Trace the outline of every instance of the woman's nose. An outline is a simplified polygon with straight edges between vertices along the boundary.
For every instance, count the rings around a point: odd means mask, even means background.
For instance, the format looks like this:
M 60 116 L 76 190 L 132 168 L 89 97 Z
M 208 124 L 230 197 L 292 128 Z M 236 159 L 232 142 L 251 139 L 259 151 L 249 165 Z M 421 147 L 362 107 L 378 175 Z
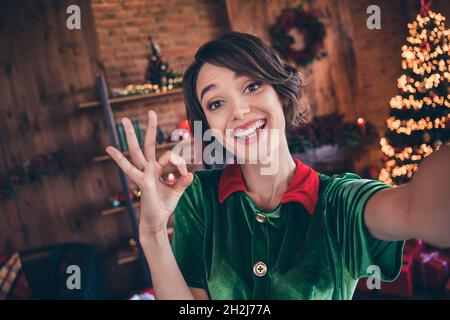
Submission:
M 233 110 L 233 120 L 241 120 L 246 114 L 250 112 L 251 109 L 249 105 L 245 103 L 242 102 L 240 103 L 235 104 L 235 106 Z

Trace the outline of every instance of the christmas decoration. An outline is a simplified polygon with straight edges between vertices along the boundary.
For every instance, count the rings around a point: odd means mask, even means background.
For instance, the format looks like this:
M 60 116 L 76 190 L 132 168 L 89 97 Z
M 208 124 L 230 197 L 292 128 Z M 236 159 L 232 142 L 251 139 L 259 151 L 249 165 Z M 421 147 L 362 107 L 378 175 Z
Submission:
M 355 148 L 360 148 L 364 145 L 376 140 L 378 137 L 377 133 L 373 125 L 362 117 L 353 122 L 344 122 L 342 114 L 336 113 L 323 116 L 316 116 L 304 126 L 296 129 L 289 129 L 287 133 L 288 143 L 292 153 L 303 153 L 308 152 L 325 145 L 333 145 L 342 148 L 352 147 Z
M 151 55 L 149 57 L 149 61 L 145 78 L 146 82 L 156 84 L 160 86 L 166 83 L 168 78 L 169 72 L 169 65 L 161 59 L 160 54 L 160 49 L 158 45 L 153 42 L 151 37 L 149 37 L 149 46 L 151 51 Z
M 310 10 L 304 10 L 302 4 L 295 7 L 284 9 L 274 25 L 270 28 L 269 32 L 273 47 L 290 63 L 296 64 L 304 67 L 312 63 L 314 59 L 319 59 L 327 54 L 322 51 L 323 47 L 323 43 L 326 33 L 326 25 L 319 20 L 316 13 Z
M 130 238 L 129 241 L 129 245 L 136 253 L 138 252 L 137 243 L 135 239 L 134 238 Z
M 43 177 L 48 176 L 63 169 L 63 162 L 64 158 L 61 149 L 50 154 L 43 154 L 37 155 L 34 159 L 26 161 L 20 166 L 8 171 L 0 180 L 1 193 L 0 194 L 0 201 L 17 197 L 19 193 L 19 186 L 37 181 L 41 181 Z
M 116 192 L 118 193 L 113 194 L 109 199 L 110 202 L 112 207 L 115 208 L 123 206 L 127 205 L 126 204 L 126 198 L 124 194 L 120 192 Z M 141 195 L 141 191 L 137 189 L 132 189 L 134 190 L 130 191 L 129 198 L 132 201 L 137 201 L 139 200 Z
M 188 120 L 186 119 L 182 119 L 184 120 L 180 120 L 177 124 L 177 128 L 172 132 L 171 137 L 171 141 L 175 141 L 186 140 L 192 138 L 192 133 L 190 129 L 190 125 Z
M 450 131 L 448 126 L 450 115 L 450 93 L 449 89 L 450 71 L 449 47 L 450 43 L 450 30 L 445 29 L 445 17 L 428 9 L 429 5 L 421 1 L 422 7 L 414 22 L 408 24 L 409 35 L 406 39 L 407 43 L 402 48 L 402 67 L 405 73 L 398 78 L 398 87 L 400 91 L 390 102 L 390 116 L 387 120 L 387 128 L 385 136 L 380 141 L 382 151 L 385 157 L 385 167 L 381 170 L 378 179 L 389 184 L 401 184 L 409 181 L 418 168 L 420 162 L 434 151 L 440 148 L 443 142 L 450 138 Z
M 184 129 L 185 129 L 190 132 L 191 131 L 190 128 L 189 120 L 185 119 L 181 120 L 180 120 L 177 125 L 177 128 Z
M 158 93 L 164 93 L 171 90 L 182 87 L 182 80 L 183 76 L 182 73 L 177 73 L 171 70 L 168 63 L 162 60 L 160 56 L 161 51 L 158 45 L 154 43 L 151 37 L 149 37 L 149 46 L 151 53 L 148 57 L 149 61 L 145 76 L 146 83 L 142 84 L 130 84 L 123 88 L 116 88 L 112 89 L 112 95 L 114 98 L 139 94 Z

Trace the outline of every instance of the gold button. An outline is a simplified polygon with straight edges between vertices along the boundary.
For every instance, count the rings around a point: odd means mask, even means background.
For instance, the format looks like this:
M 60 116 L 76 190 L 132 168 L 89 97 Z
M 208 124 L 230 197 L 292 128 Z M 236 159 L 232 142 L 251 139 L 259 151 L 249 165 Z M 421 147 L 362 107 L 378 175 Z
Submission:
M 260 213 L 256 213 L 255 215 L 255 219 L 259 222 L 261 223 L 265 223 L 267 222 L 267 218 L 264 214 Z
M 263 277 L 267 272 L 267 268 L 266 264 L 260 261 L 259 261 L 254 265 L 253 270 L 254 274 L 259 277 Z

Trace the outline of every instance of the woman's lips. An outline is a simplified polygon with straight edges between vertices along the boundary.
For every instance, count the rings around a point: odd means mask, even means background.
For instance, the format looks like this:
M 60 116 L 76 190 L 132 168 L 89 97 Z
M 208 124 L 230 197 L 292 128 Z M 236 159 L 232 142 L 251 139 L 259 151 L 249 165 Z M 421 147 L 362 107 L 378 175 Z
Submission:
M 234 137 L 238 138 L 242 138 L 246 136 L 250 136 L 256 133 L 257 130 L 264 127 L 266 123 L 266 119 L 260 119 L 258 120 L 252 121 L 251 124 L 247 125 L 244 130 L 242 127 L 236 128 L 234 129 L 233 133 Z
M 262 134 L 266 132 L 267 130 L 267 120 L 263 118 L 262 122 L 263 120 L 262 126 L 258 127 L 254 130 L 249 130 L 247 133 L 249 134 L 243 134 L 246 132 L 242 132 L 242 129 L 238 136 L 236 136 L 236 130 L 232 130 L 232 137 L 237 143 L 247 145 L 251 144 L 257 141 L 258 141 Z M 256 121 L 252 122 L 255 123 Z M 259 121 L 261 120 L 256 120 Z
M 244 130 L 252 126 L 255 122 L 259 121 L 263 120 L 261 121 L 266 121 L 266 119 L 264 118 L 260 118 L 258 119 L 254 119 L 247 122 L 242 125 L 235 128 L 233 129 L 235 130 L 242 129 Z

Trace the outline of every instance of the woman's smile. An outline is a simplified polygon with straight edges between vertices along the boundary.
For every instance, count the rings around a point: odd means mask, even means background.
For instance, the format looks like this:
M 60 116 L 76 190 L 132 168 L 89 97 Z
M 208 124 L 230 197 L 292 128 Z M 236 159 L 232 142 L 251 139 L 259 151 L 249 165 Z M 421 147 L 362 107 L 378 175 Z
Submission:
M 227 129 L 232 138 L 238 143 L 244 144 L 246 145 L 254 143 L 259 140 L 259 139 L 263 134 L 266 135 L 267 127 L 267 118 L 260 118 L 248 121 L 242 125 L 237 127 L 233 129 Z

